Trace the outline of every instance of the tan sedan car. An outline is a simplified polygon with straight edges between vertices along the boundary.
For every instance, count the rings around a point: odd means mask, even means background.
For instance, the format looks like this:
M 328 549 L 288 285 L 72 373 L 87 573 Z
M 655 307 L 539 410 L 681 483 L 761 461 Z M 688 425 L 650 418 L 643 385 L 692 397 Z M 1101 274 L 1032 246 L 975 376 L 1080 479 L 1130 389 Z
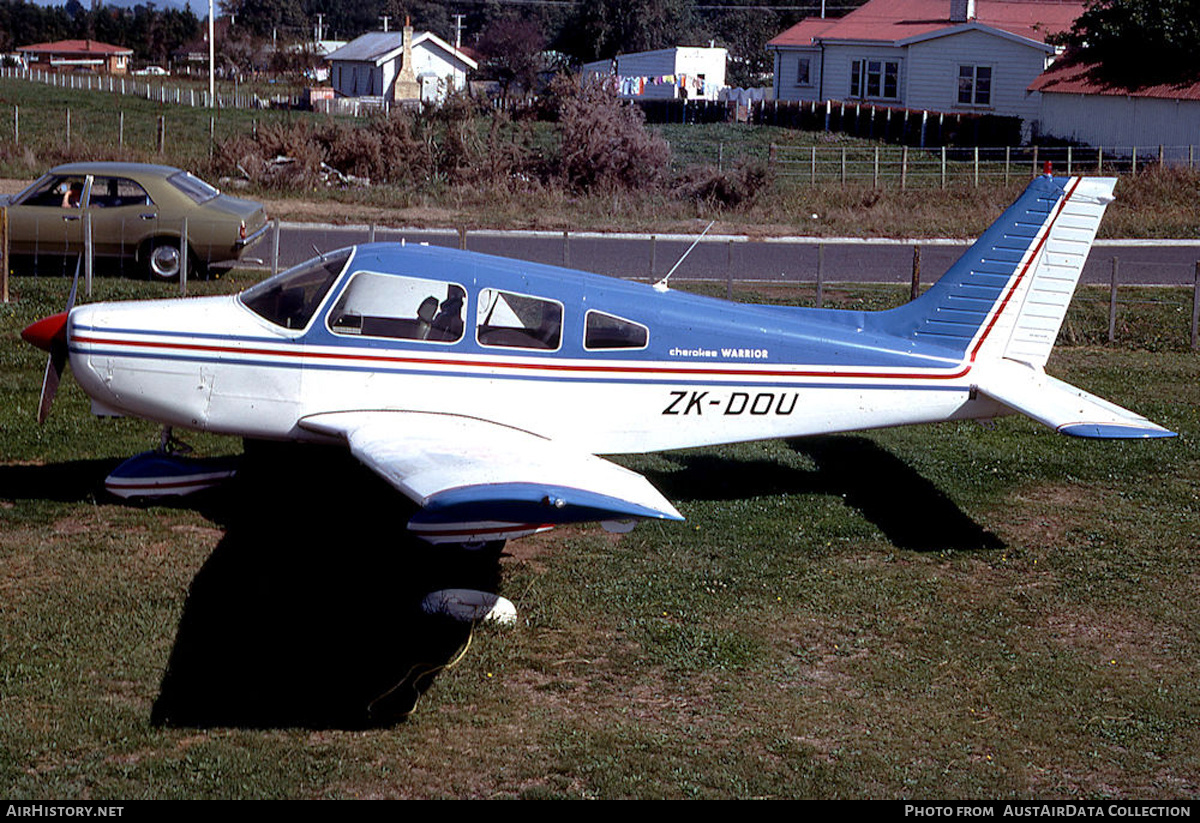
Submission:
M 187 261 L 190 272 L 203 273 L 213 266 L 233 265 L 245 250 L 269 230 L 262 204 L 226 195 L 190 173 L 173 167 L 138 163 L 84 162 L 58 165 L 3 205 L 7 205 L 11 255 L 32 257 L 75 255 L 83 252 L 86 226 L 89 221 L 95 258 L 132 258 L 152 279 L 177 279 L 182 265 L 181 242 L 183 219 L 187 218 Z

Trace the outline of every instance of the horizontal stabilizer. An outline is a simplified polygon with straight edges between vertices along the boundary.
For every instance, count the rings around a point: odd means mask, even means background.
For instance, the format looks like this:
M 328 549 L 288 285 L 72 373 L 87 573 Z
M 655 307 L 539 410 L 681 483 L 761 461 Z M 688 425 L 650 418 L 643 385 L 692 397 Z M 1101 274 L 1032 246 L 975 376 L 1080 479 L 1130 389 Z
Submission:
M 526 533 L 552 524 L 620 518 L 683 519 L 672 505 L 642 476 L 599 457 L 575 451 L 540 436 L 497 423 L 457 415 L 404 411 L 353 411 L 311 415 L 300 422 L 304 429 L 343 438 L 358 459 L 423 508 L 410 521 L 410 528 L 423 536 L 444 532 L 462 539 Z M 516 524 L 532 524 L 526 528 L 508 528 Z
M 1116 439 L 1173 437 L 1174 433 L 1129 410 L 1105 400 L 1023 364 L 1005 360 L 988 365 L 977 387 L 979 391 L 1016 411 L 1026 415 L 1064 434 L 1085 438 Z

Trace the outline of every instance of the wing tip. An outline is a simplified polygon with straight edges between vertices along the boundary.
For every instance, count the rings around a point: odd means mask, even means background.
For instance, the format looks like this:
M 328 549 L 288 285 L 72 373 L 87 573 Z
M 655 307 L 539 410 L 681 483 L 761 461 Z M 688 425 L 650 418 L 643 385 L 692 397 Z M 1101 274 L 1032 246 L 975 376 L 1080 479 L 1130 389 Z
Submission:
M 1153 439 L 1178 437 L 1178 433 L 1158 426 L 1130 425 L 1107 423 L 1095 423 L 1080 422 L 1057 426 L 1057 432 L 1070 436 L 1092 439 Z

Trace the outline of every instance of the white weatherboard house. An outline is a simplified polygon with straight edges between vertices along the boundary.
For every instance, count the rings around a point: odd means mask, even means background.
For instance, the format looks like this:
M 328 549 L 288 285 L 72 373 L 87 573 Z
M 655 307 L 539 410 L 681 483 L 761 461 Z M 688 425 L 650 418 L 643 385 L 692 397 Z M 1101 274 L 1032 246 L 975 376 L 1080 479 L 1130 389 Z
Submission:
M 694 99 L 717 100 L 720 92 L 725 86 L 727 49 L 714 47 L 680 47 L 621 55 L 611 59 L 593 62 L 583 65 L 583 77 L 613 76 L 621 97 L 633 99 Z
M 468 73 L 478 68 L 476 61 L 430 32 L 414 35 L 411 28 L 407 28 L 402 32 L 375 32 L 362 35 L 333 52 L 326 58 L 330 68 L 330 83 L 340 97 L 376 97 L 391 101 L 414 100 L 433 102 L 441 101 L 451 91 L 466 87 Z M 397 79 L 402 75 L 414 78 L 419 90 L 407 83 L 397 86 Z M 411 53 L 411 72 L 405 72 L 406 37 L 410 42 L 408 48 Z
M 1045 41 L 1049 35 L 1068 30 L 1084 8 L 1083 3 L 1054 0 L 871 0 L 840 19 L 809 17 L 767 43 L 774 54 L 774 91 L 777 100 L 848 101 L 948 113 L 973 113 L 1020 117 L 1027 124 L 1038 117 L 1038 99 L 1027 90 L 1032 82 L 1047 69 L 1057 56 L 1056 48 Z

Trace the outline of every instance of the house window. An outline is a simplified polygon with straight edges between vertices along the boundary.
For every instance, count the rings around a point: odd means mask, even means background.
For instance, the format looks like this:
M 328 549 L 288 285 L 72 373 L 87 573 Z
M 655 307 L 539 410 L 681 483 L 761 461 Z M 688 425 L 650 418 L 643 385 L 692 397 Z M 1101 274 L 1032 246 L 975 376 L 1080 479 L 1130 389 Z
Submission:
M 991 106 L 990 95 L 991 91 L 992 69 L 986 66 L 960 65 L 959 69 L 958 82 L 958 103 L 964 105 Z
M 798 58 L 797 69 L 796 84 L 799 86 L 806 86 L 811 85 L 810 72 L 810 67 L 811 63 L 809 58 Z
M 850 84 L 850 96 L 863 98 L 894 99 L 898 98 L 898 81 L 899 65 L 898 61 L 891 61 L 873 59 L 869 60 L 852 60 Z

